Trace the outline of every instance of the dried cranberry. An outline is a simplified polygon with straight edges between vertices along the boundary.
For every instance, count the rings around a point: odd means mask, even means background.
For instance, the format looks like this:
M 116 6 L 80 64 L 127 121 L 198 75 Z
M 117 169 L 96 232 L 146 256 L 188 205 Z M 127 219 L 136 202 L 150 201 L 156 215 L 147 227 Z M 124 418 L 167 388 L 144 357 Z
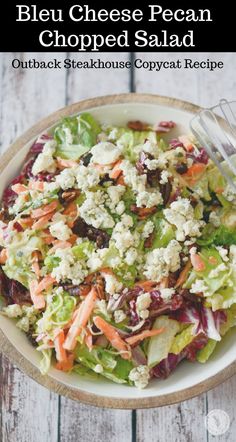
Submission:
M 177 172 L 178 173 L 182 175 L 182 174 L 186 173 L 188 169 L 187 164 L 183 163 L 178 163 L 180 164 L 177 164 L 175 168 Z
M 108 247 L 110 239 L 110 237 L 108 233 L 100 229 L 97 229 L 92 226 L 88 225 L 85 221 L 80 218 L 78 218 L 75 222 L 75 223 L 72 230 L 75 234 L 81 237 L 86 237 L 90 240 L 96 242 L 96 243 L 99 248 L 103 248 Z
M 163 185 L 160 185 L 160 191 L 163 199 L 163 203 L 165 206 L 168 202 L 169 201 L 172 189 L 172 186 L 170 182 L 169 181 Z
M 13 227 L 16 231 L 17 229 L 17 232 L 22 232 L 24 230 L 20 223 L 16 221 L 15 223 L 14 221 Z
M 82 162 L 84 166 L 88 166 L 92 157 L 92 154 L 90 153 L 86 153 L 88 154 L 83 155 L 81 159 Z

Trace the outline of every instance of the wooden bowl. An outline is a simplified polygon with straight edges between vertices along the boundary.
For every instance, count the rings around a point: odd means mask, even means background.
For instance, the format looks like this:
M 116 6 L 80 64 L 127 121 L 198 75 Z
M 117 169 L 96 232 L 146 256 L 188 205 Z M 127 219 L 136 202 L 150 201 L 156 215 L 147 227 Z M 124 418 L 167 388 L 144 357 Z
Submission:
M 193 397 L 214 387 L 233 375 L 236 371 L 236 364 L 235 360 L 236 348 L 234 332 L 229 333 L 216 353 L 206 364 L 195 364 L 185 361 L 179 365 L 174 373 L 166 381 L 153 380 L 147 388 L 141 391 L 125 385 L 117 385 L 103 379 L 96 380 L 90 379 L 74 374 L 68 374 L 60 372 L 52 368 L 47 376 L 42 376 L 38 370 L 39 354 L 28 341 L 26 337 L 15 325 L 10 319 L 0 316 L 0 341 L 1 351 L 24 372 L 42 385 L 57 393 L 82 402 L 96 406 L 126 409 L 149 408 L 176 403 Z M 104 122 L 116 124 L 123 124 L 130 120 L 141 120 L 153 123 L 159 120 L 174 120 L 177 124 L 176 133 L 189 131 L 189 120 L 200 109 L 192 104 L 171 98 L 142 94 L 123 94 L 96 98 L 84 101 L 66 107 L 52 114 L 35 125 L 15 141 L 1 158 L 0 172 L 1 176 L 1 191 L 17 173 L 28 149 L 37 136 L 57 123 L 62 117 L 78 113 L 82 111 L 91 111 L 95 117 Z

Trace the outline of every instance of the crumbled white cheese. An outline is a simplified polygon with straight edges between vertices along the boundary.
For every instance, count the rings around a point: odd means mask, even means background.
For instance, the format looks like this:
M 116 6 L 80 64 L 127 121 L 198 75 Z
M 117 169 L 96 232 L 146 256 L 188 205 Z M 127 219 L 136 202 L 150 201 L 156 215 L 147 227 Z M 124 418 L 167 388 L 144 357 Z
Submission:
M 114 243 L 115 246 L 119 252 L 121 256 L 131 247 L 135 247 L 138 243 L 139 239 L 137 233 L 133 233 L 128 228 L 133 226 L 133 221 L 132 217 L 124 213 L 121 217 L 121 221 L 116 224 L 113 230 L 111 239 Z
M 147 252 L 143 273 L 147 279 L 159 282 L 165 277 L 168 276 L 169 272 L 174 272 L 178 270 L 180 266 L 180 258 L 179 254 L 181 251 L 181 247 L 179 243 L 175 240 L 171 240 L 166 248 L 157 248 L 148 253 Z
M 55 172 L 56 168 L 56 164 L 53 155 L 55 151 L 56 147 L 56 142 L 53 140 L 49 140 L 51 141 L 46 142 L 43 149 L 42 153 L 39 154 L 36 159 L 33 165 L 32 170 L 33 175 L 37 175 L 39 173 L 43 171 L 47 171 L 51 173 Z
M 17 320 L 16 327 L 17 327 L 21 330 L 27 333 L 29 330 L 30 326 L 30 322 L 28 317 L 26 316 L 25 316 L 22 318 L 18 321 Z
M 137 297 L 136 304 L 136 309 L 137 313 L 141 319 L 147 319 L 149 315 L 149 311 L 148 309 L 152 301 L 151 298 L 150 293 L 142 293 Z
M 119 323 L 125 320 L 126 319 L 126 315 L 124 311 L 122 310 L 116 310 L 114 313 L 114 317 L 115 323 Z
M 101 364 L 97 364 L 93 369 L 95 372 L 99 374 L 103 372 L 103 368 Z
M 150 220 L 148 220 L 145 224 L 142 232 L 142 236 L 144 239 L 148 238 L 153 231 L 155 227 L 154 223 Z
M 175 289 L 173 288 L 159 288 L 161 296 L 164 301 L 169 301 L 171 298 L 175 293 Z
M 137 193 L 136 202 L 137 207 L 145 207 L 150 208 L 158 205 L 162 203 L 163 201 L 161 194 L 158 190 L 148 190 Z
M 60 240 L 65 241 L 69 239 L 72 234 L 72 231 L 62 220 L 55 223 L 52 223 L 49 229 L 52 236 Z
M 160 153 L 160 149 L 159 149 L 157 144 L 152 142 L 148 140 L 144 143 L 144 144 L 142 148 L 143 151 L 152 155 L 155 159 L 158 158 L 158 157 Z
M 216 213 L 215 211 L 212 211 L 209 216 L 209 222 L 210 222 L 214 225 L 212 226 L 219 227 L 221 223 L 220 218 Z
M 109 249 L 108 248 L 104 248 L 102 249 L 98 249 L 91 252 L 89 252 L 88 256 L 87 265 L 91 272 L 93 272 L 102 267 L 103 261 L 106 254 Z
M 99 183 L 100 179 L 100 175 L 98 170 L 94 167 L 93 166 L 89 167 L 89 166 L 80 165 L 75 168 L 74 167 L 74 172 L 76 179 L 78 188 L 84 191 L 85 191 L 95 186 Z
M 85 266 L 85 263 L 81 260 L 76 263 L 74 255 L 70 248 L 62 249 L 58 248 L 55 252 L 55 256 L 60 258 L 60 262 L 57 267 L 53 268 L 52 275 L 56 280 L 58 282 L 66 280 L 71 280 L 73 284 L 77 285 L 81 283 L 84 279 L 87 276 L 88 272 Z
M 129 249 L 128 249 L 125 255 L 124 261 L 125 261 L 127 265 L 133 265 L 136 260 L 138 256 L 138 253 L 136 249 L 132 247 Z
M 221 272 L 225 271 L 226 270 L 227 270 L 226 264 L 222 263 L 218 265 L 215 269 L 211 270 L 208 276 L 210 278 L 217 278 Z
M 148 384 L 150 377 L 149 369 L 148 366 L 144 365 L 140 365 L 140 366 L 134 368 L 130 371 L 129 375 L 129 379 L 134 383 L 137 388 L 141 389 L 145 388 Z
M 21 316 L 23 312 L 21 306 L 17 304 L 13 304 L 8 306 L 4 308 L 3 307 L 3 312 L 10 318 L 16 318 Z
M 190 293 L 197 294 L 202 293 L 205 297 L 209 296 L 208 288 L 204 281 L 205 280 L 200 279 L 196 279 L 194 283 L 193 281 L 190 291 Z
M 124 180 L 127 185 L 131 187 L 134 192 L 134 193 L 138 193 L 143 192 L 147 189 L 145 189 L 146 181 L 147 179 L 145 174 L 141 175 L 139 175 L 137 169 L 127 160 L 123 160 L 120 165 L 121 170 L 122 169 L 124 177 Z
M 186 236 L 197 237 L 201 235 L 200 228 L 204 226 L 205 222 L 201 220 L 194 219 L 194 210 L 190 202 L 187 198 L 179 198 L 178 200 L 171 203 L 170 207 L 164 210 L 164 215 L 167 221 L 172 224 L 176 226 L 177 229 L 176 234 L 176 239 L 179 241 L 184 241 Z
M 164 184 L 168 183 L 168 179 L 173 176 L 172 175 L 168 170 L 163 170 L 161 173 L 160 185 L 161 184 L 165 185 Z
M 119 202 L 116 207 L 115 209 L 117 214 L 120 215 L 122 215 L 124 213 L 125 209 L 125 205 L 124 201 L 119 201 Z
M 236 192 L 232 187 L 230 184 L 227 184 L 222 194 L 227 200 L 227 201 L 231 202 L 235 202 L 234 201 L 236 197 Z
M 91 162 L 104 165 L 113 163 L 119 159 L 121 152 L 119 148 L 111 142 L 105 141 L 106 142 L 101 142 L 92 147 L 91 151 L 90 151 L 92 155 Z
M 65 168 L 60 174 L 56 176 L 56 183 L 64 190 L 71 188 L 73 188 L 75 184 L 75 177 L 73 168 Z
M 218 251 L 221 257 L 224 262 L 228 262 L 229 260 L 228 254 L 228 250 L 225 248 L 221 246 L 217 246 L 216 248 Z
M 79 209 L 80 216 L 84 219 L 86 223 L 91 225 L 96 228 L 110 228 L 114 227 L 115 223 L 112 217 L 108 212 L 104 206 L 105 197 L 104 192 L 99 190 L 95 192 L 86 192 L 86 199 Z
M 105 281 L 105 290 L 108 294 L 113 295 L 121 290 L 123 285 L 122 284 L 122 283 L 118 281 L 116 277 L 114 275 L 108 274 L 104 272 L 102 275 L 104 277 Z
M 159 168 L 160 167 L 159 160 L 157 159 L 151 159 L 151 161 L 148 157 L 144 162 L 144 163 L 148 170 L 155 170 Z

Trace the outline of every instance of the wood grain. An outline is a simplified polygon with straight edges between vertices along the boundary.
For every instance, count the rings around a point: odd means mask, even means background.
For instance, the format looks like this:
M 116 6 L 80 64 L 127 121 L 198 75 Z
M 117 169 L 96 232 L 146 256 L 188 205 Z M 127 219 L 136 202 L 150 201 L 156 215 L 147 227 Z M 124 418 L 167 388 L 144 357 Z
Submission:
M 65 101 L 65 72 L 43 72 L 39 75 L 32 71 L 15 71 L 10 67 L 12 59 L 16 57 L 23 59 L 36 56 L 33 54 L 1 54 L 0 89 L 1 115 L 0 127 L 2 151 L 6 149 L 10 143 L 28 127 L 48 113 L 64 105 Z M 2 425 L 0 431 L 0 440 L 4 442 L 43 442 L 56 442 L 58 430 L 58 396 L 37 384 L 9 363 L 5 357 L 1 357 L 0 392 L 0 405 Z M 43 56 L 39 54 L 38 59 L 50 58 L 49 54 Z M 59 84 L 55 95 L 55 80 Z M 63 57 L 62 53 L 59 57 Z

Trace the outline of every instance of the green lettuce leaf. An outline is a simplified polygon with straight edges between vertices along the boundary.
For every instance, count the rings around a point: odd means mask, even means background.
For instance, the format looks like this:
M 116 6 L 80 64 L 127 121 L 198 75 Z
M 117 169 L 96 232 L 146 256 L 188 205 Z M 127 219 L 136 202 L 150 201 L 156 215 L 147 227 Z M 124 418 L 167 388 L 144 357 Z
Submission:
M 42 375 L 46 375 L 48 372 L 50 368 L 51 364 L 52 353 L 52 349 L 46 349 L 48 350 L 43 350 L 41 351 L 42 355 L 42 358 L 40 362 L 39 368 Z
M 201 363 L 205 363 L 209 358 L 215 349 L 217 344 L 217 341 L 213 340 L 214 339 L 209 339 L 205 347 L 198 351 L 197 356 L 197 361 Z
M 154 234 L 154 239 L 152 245 L 152 249 L 163 247 L 167 246 L 171 240 L 175 238 L 175 235 L 173 227 L 165 220 L 164 220 L 157 215 L 152 217 L 152 221 L 153 221 L 155 225 Z
M 56 152 L 56 156 L 60 156 L 61 158 L 77 160 L 84 154 L 90 150 L 97 142 L 97 137 L 100 132 L 101 134 L 101 128 L 98 122 L 88 113 L 82 113 L 81 115 L 72 117 L 68 117 L 64 118 L 60 124 L 56 127 L 54 133 L 54 137 L 58 144 Z
M 195 336 L 192 332 L 194 328 L 194 325 L 190 325 L 184 329 L 174 337 L 170 350 L 170 353 L 179 354 L 186 346 L 192 342 L 195 337 Z
M 124 360 L 118 355 L 108 350 L 101 347 L 94 347 L 90 352 L 84 344 L 78 344 L 76 348 L 76 360 L 85 366 L 93 370 L 94 370 L 97 365 L 102 365 L 103 370 L 100 374 L 105 377 L 117 383 L 126 383 L 129 381 L 128 376 L 130 371 L 133 367 L 132 361 Z

